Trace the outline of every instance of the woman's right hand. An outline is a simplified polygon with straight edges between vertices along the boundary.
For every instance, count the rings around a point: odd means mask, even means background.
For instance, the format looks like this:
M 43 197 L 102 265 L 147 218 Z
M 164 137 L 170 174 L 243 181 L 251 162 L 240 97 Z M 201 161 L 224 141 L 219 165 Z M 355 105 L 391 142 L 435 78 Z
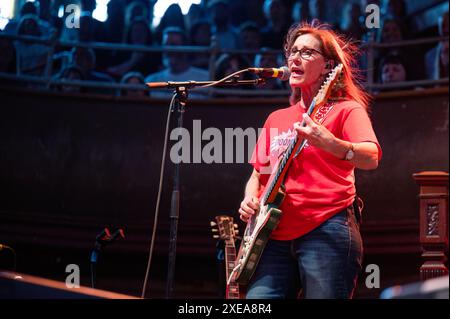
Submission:
M 260 208 L 259 199 L 255 196 L 245 196 L 245 197 L 241 203 L 239 210 L 240 218 L 242 221 L 247 222 L 251 216 L 255 214 Z

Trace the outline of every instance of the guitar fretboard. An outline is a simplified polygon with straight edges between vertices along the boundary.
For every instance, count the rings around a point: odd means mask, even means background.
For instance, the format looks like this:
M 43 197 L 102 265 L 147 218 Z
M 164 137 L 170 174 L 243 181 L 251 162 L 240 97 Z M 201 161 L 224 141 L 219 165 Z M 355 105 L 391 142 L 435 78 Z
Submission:
M 236 250 L 234 242 L 231 240 L 226 240 L 225 245 L 225 258 L 227 279 L 230 277 L 235 266 L 236 258 Z M 240 295 L 239 294 L 239 284 L 235 282 L 232 280 L 227 286 L 226 294 L 226 298 L 229 299 L 239 299 Z
M 306 143 L 306 139 L 302 139 L 301 142 L 296 134 L 295 136 L 287 148 L 283 156 L 283 158 L 276 168 L 276 172 L 274 176 L 264 193 L 262 204 L 265 205 L 271 195 L 275 191 L 275 187 L 280 178 L 282 178 L 286 172 L 288 168 L 287 166 L 288 162 L 291 158 L 293 152 L 298 149 L 297 153 L 299 153 L 304 147 Z M 311 116 L 315 106 L 315 100 L 313 100 L 307 112 L 308 116 Z M 303 121 L 301 125 L 303 127 L 307 124 Z

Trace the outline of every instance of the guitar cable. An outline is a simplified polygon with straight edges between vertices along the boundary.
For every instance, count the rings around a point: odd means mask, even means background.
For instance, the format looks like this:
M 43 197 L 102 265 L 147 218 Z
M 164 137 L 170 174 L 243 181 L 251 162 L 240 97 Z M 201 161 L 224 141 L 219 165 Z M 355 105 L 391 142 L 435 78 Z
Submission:
M 150 242 L 149 255 L 145 277 L 143 286 L 142 291 L 141 298 L 144 298 L 145 296 L 147 285 L 151 264 L 153 254 L 157 223 L 158 221 L 159 209 L 162 191 L 165 161 L 167 150 L 167 144 L 169 131 L 170 121 L 172 111 L 175 102 L 176 94 L 174 94 L 171 100 L 169 107 L 166 124 L 164 141 L 163 152 L 161 161 L 160 176 L 158 190 L 156 206 L 155 208 L 154 221 L 151 240 Z

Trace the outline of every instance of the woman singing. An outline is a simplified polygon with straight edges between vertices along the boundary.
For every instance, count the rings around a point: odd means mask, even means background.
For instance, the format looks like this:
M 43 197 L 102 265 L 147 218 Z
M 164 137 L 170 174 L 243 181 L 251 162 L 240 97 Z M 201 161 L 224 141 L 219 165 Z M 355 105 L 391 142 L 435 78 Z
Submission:
M 362 263 L 362 242 L 359 230 L 360 216 L 357 201 L 354 173 L 355 168 L 370 170 L 377 168 L 381 155 L 381 149 L 374 132 L 367 112 L 369 96 L 357 85 L 355 63 L 356 47 L 334 32 L 321 26 L 303 24 L 291 28 L 286 36 L 285 51 L 288 66 L 291 72 L 289 82 L 293 92 L 290 107 L 278 110 L 269 115 L 264 125 L 265 132 L 276 130 L 279 134 L 261 134 L 252 158 L 253 172 L 246 186 L 245 195 L 239 210 L 241 220 L 246 221 L 259 210 L 259 197 L 267 182 L 274 164 L 296 134 L 308 141 L 301 153 L 293 159 L 284 181 L 286 196 L 280 207 L 282 214 L 278 226 L 274 229 L 248 286 L 247 298 L 295 298 L 300 295 L 306 298 L 351 298 Z M 306 113 L 311 103 L 327 76 L 337 64 L 342 64 L 343 68 L 340 79 L 327 102 L 310 118 Z M 307 124 L 303 127 L 299 124 L 303 121 Z

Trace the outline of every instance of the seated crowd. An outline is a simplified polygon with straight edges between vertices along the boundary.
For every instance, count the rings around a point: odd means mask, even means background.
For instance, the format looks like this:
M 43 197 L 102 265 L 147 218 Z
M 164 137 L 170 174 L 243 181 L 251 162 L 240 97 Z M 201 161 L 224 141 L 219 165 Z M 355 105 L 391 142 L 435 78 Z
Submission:
M 110 0 L 108 4 L 108 18 L 104 23 L 93 18 L 96 0 L 79 0 L 81 11 L 78 27 L 73 27 L 66 21 L 71 18 L 69 11 L 62 18 L 56 15 L 56 0 L 37 0 L 33 2 L 25 2 L 16 18 L 10 21 L 0 33 L 0 72 L 27 76 L 111 83 L 126 83 L 140 85 L 149 82 L 195 80 L 200 81 L 217 80 L 236 71 L 252 66 L 259 67 L 277 67 L 285 64 L 282 53 L 284 37 L 291 25 L 305 20 L 332 21 L 333 13 L 323 0 L 264 0 L 262 7 L 252 8 L 260 1 L 210 0 L 190 7 L 188 14 L 183 15 L 177 3 L 169 6 L 157 27 L 153 27 L 153 11 L 154 1 L 142 0 Z M 404 40 L 428 36 L 448 36 L 448 11 L 441 15 L 435 25 L 426 32 L 417 30 L 407 14 L 407 2 L 403 0 L 381 0 L 382 16 L 381 27 L 374 31 L 365 27 L 363 1 L 360 5 L 350 1 L 344 6 L 341 17 L 335 24 L 329 23 L 330 27 L 359 43 L 363 43 L 372 39 L 379 43 L 395 43 Z M 412 80 L 448 78 L 448 39 L 432 44 L 422 45 L 412 51 L 410 46 L 400 46 L 376 49 L 374 59 L 374 78 L 377 83 L 391 83 Z M 182 52 L 175 50 L 160 51 L 156 50 L 147 51 L 117 50 L 70 46 L 71 42 L 101 42 L 132 45 L 141 47 L 176 46 L 194 46 L 208 47 L 215 45 L 222 49 L 240 49 L 249 52 L 240 54 L 232 53 L 219 54 L 215 60 L 211 61 L 211 52 Z M 53 90 L 137 96 L 148 96 L 148 91 L 69 86 L 52 86 Z M 40 37 L 50 40 L 57 39 L 61 42 L 54 47 L 45 42 L 35 42 L 29 39 L 14 40 L 1 34 Z M 260 88 L 274 90 L 287 90 L 287 84 L 275 79 L 267 81 Z M 360 57 L 361 69 L 368 71 L 367 53 Z M 160 91 L 151 91 L 153 97 L 164 97 L 172 92 Z M 46 88 L 45 83 L 27 84 L 36 88 Z M 0 78 L 0 85 L 13 83 Z

